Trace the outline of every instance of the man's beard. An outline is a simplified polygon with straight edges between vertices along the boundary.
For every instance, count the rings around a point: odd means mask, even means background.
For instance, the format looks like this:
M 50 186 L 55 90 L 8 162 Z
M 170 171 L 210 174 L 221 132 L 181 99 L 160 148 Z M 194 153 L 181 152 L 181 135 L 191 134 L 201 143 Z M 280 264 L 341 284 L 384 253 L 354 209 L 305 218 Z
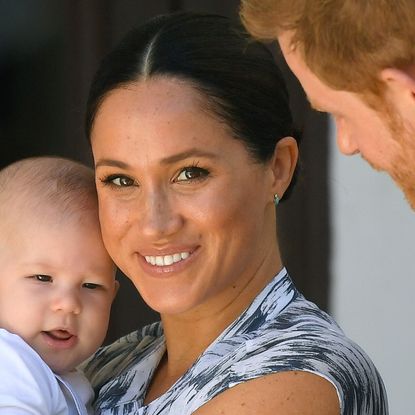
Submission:
M 392 132 L 400 146 L 400 150 L 393 160 L 390 175 L 404 193 L 407 200 L 413 210 L 415 210 L 415 131 L 409 124 L 400 123 L 400 125 L 394 128 L 392 127 Z
M 404 193 L 407 200 L 413 210 L 415 210 L 415 146 L 415 142 L 413 142 L 412 157 L 407 154 L 401 154 L 397 157 L 392 166 L 391 176 L 396 183 L 401 189 Z
M 391 133 L 399 145 L 399 150 L 394 156 L 391 164 L 389 168 L 381 167 L 362 156 L 371 166 L 373 168 L 378 171 L 385 171 L 389 174 L 396 184 L 403 192 L 412 210 L 415 210 L 415 131 L 411 131 L 410 127 L 401 123 L 391 123 L 390 126 Z

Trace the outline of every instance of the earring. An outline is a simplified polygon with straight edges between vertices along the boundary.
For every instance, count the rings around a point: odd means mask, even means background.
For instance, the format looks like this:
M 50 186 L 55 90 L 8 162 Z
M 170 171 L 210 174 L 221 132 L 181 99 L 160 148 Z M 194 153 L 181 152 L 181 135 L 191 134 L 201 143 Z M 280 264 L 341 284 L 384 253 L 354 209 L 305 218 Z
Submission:
M 274 194 L 274 202 L 275 206 L 279 206 L 278 205 L 280 201 L 280 199 L 278 195 L 278 194 Z

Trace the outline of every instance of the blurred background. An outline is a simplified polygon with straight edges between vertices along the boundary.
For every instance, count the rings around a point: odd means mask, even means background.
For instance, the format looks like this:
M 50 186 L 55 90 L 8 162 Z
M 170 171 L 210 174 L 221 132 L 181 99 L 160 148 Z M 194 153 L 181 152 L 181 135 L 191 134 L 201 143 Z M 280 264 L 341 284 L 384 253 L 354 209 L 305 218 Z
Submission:
M 387 387 L 392 415 L 413 414 L 414 360 L 412 353 L 415 349 L 415 308 L 413 297 L 415 289 L 414 243 L 415 216 L 406 204 L 401 193 L 384 174 L 375 173 L 359 157 L 347 158 L 339 154 L 335 144 L 334 131 L 329 116 L 311 111 L 300 86 L 288 69 L 275 45 L 269 45 L 285 77 L 290 91 L 291 103 L 297 126 L 304 133 L 301 148 L 301 167 L 297 184 L 291 197 L 278 208 L 279 230 L 284 260 L 296 284 L 307 297 L 332 314 L 350 337 L 362 346 L 372 358 L 380 371 Z M 44 154 L 64 156 L 92 165 L 92 159 L 88 143 L 83 131 L 84 110 L 90 82 L 100 60 L 129 28 L 157 14 L 185 10 L 219 13 L 238 20 L 238 0 L 154 0 L 150 2 L 142 0 L 0 0 L 0 168 L 20 158 Z M 143 303 L 127 278 L 119 274 L 121 288 L 114 305 L 107 343 L 159 317 Z

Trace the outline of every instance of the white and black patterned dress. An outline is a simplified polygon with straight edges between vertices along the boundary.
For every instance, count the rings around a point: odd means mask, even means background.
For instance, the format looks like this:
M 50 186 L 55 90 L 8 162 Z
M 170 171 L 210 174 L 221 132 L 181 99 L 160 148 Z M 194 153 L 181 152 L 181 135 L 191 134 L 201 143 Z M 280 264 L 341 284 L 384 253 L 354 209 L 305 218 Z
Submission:
M 96 413 L 103 415 L 189 415 L 217 395 L 235 385 L 272 373 L 287 371 L 307 371 L 323 377 L 335 386 L 339 399 L 342 415 L 388 415 L 387 398 L 383 383 L 373 363 L 361 348 L 347 338 L 332 318 L 301 296 L 284 268 L 263 290 L 241 316 L 237 319 L 217 338 L 186 373 L 166 393 L 147 405 L 143 404 L 146 391 L 153 374 L 165 351 L 165 343 L 161 323 L 155 323 L 122 338 L 113 344 L 98 351 L 85 368 L 86 374 L 92 382 L 97 394 Z

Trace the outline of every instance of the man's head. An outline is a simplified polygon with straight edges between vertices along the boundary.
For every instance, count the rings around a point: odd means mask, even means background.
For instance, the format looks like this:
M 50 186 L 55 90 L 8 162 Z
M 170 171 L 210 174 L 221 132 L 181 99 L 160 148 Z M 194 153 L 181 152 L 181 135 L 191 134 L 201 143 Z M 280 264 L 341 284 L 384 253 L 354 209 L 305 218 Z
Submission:
M 98 218 L 97 201 L 93 170 L 78 163 L 61 158 L 41 157 L 19 161 L 0 171 L 0 262 L 1 266 L 0 285 L 0 326 L 20 336 L 35 349 L 48 365 L 58 374 L 71 370 L 96 350 L 104 339 L 107 329 L 111 304 L 117 288 L 114 266 L 102 243 Z
M 415 169 L 411 168 L 415 163 L 415 27 L 415 2 L 411 0 L 380 0 L 374 3 L 363 0 L 331 0 L 323 2 L 316 0 L 242 0 L 241 15 L 244 23 L 254 35 L 265 40 L 277 39 L 288 64 L 301 83 L 313 106 L 320 110 L 332 113 L 336 122 L 339 148 L 345 154 L 359 153 L 376 168 L 388 172 L 405 193 L 411 205 L 415 209 Z

